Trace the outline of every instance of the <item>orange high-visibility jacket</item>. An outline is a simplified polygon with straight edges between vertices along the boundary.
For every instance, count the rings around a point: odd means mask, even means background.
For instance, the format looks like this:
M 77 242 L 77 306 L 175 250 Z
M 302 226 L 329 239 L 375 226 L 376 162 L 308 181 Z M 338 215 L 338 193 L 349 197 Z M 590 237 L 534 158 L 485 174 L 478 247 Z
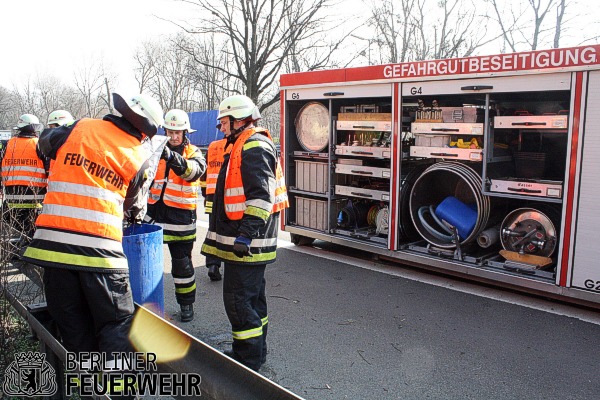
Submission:
M 8 141 L 2 162 L 2 169 L 1 173 L 3 184 L 6 188 L 15 187 L 20 187 L 34 189 L 33 191 L 23 191 L 18 194 L 11 194 L 9 190 L 6 194 L 6 199 L 10 206 L 13 201 L 35 203 L 41 203 L 44 197 L 44 194 L 38 194 L 39 190 L 47 187 L 47 177 L 43 162 L 39 157 L 36 151 L 36 146 L 38 142 L 38 137 L 17 137 L 12 138 Z
M 45 198 L 43 210 L 36 222 L 37 229 L 32 242 L 24 254 L 24 259 L 35 264 L 68 268 L 100 271 L 105 270 L 127 270 L 128 266 L 122 245 L 123 206 L 128 188 L 133 178 L 140 174 L 150 154 L 140 139 L 123 131 L 110 121 L 90 119 L 83 119 L 64 130 L 72 129 L 63 144 L 56 150 L 56 157 L 48 182 L 48 191 Z
M 160 199 L 164 188 L 163 201 L 167 206 L 181 209 L 192 210 L 196 210 L 198 195 L 198 189 L 201 181 L 197 180 L 190 182 L 177 175 L 171 170 L 169 171 L 168 178 L 164 177 L 167 167 L 166 161 L 161 159 L 158 167 L 156 176 L 150 190 L 150 195 L 148 201 L 149 204 L 154 204 Z M 198 151 L 198 148 L 192 145 L 189 145 L 184 148 L 182 156 L 187 160 Z
M 262 200 L 254 200 L 246 201 L 242 179 L 241 168 L 242 151 L 247 145 L 245 141 L 255 133 L 260 133 L 272 140 L 270 133 L 262 128 L 252 128 L 244 131 L 237 139 L 232 149 L 227 171 L 225 182 L 225 190 L 224 197 L 225 209 L 227 217 L 232 220 L 241 220 L 248 207 L 252 207 L 251 214 L 268 218 L 268 215 L 278 212 L 290 206 L 289 205 L 283 173 L 279 160 L 277 161 L 276 172 L 276 181 L 275 198 L 273 203 L 269 203 Z M 258 140 L 250 143 L 252 146 L 262 144 Z
M 226 148 L 227 143 L 227 139 L 222 139 L 217 141 L 213 141 L 209 146 L 207 152 L 206 188 L 206 194 L 210 195 L 215 193 L 216 184 L 219 172 L 224 160 L 224 155 L 228 153 L 231 149 L 231 146 Z

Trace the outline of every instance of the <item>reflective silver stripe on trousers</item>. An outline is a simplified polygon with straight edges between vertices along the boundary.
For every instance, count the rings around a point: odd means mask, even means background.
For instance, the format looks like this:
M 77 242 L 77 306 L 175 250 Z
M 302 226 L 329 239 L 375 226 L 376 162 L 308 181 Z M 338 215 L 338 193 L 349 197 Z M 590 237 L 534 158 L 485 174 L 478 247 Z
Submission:
M 174 284 L 185 284 L 190 283 L 195 281 L 195 276 L 191 276 L 193 277 L 185 278 L 173 278 Z
M 227 236 L 219 235 L 212 231 L 209 231 L 206 236 L 207 238 L 226 245 L 233 245 L 236 237 L 231 237 Z M 268 247 L 273 246 L 277 244 L 277 238 L 267 238 L 263 239 L 252 239 L 251 243 L 251 247 Z
M 180 225 L 172 224 L 156 223 L 154 224 L 160 226 L 165 230 L 176 232 L 183 232 L 192 230 L 196 229 L 196 224 Z

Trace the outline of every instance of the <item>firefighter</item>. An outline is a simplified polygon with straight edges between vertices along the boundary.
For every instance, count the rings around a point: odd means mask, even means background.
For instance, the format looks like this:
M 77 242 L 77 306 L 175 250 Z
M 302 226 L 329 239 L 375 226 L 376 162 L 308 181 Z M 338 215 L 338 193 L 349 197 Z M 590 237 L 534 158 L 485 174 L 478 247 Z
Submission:
M 148 141 L 164 122 L 162 109 L 156 100 L 146 95 L 136 95 L 125 99 L 113 92 L 114 107 L 123 116 L 107 115 L 101 119 L 82 119 L 70 124 L 47 130 L 41 135 L 38 146 L 42 153 L 53 160 L 52 172 L 48 179 L 48 189 L 43 210 L 36 222 L 37 230 L 31 243 L 24 254 L 23 259 L 44 268 L 44 287 L 49 313 L 56 322 L 65 348 L 76 353 L 100 351 L 106 354 L 106 359 L 117 370 L 121 369 L 119 354 L 133 350 L 129 344 L 128 335 L 134 311 L 134 306 L 129 280 L 128 265 L 122 243 L 122 229 L 124 217 L 130 221 L 139 220 L 138 214 L 142 208 L 139 204 L 145 204 L 140 190 L 147 175 L 152 147 Z
M 225 152 L 230 150 L 232 146 L 228 146 L 226 151 L 227 139 L 220 139 L 222 140 L 213 141 L 209 146 L 207 152 L 206 188 L 205 201 L 205 214 L 212 214 L 212 209 L 217 177 L 222 164 Z M 206 266 L 208 269 L 208 275 L 211 281 L 219 281 L 223 278 L 220 272 L 221 261 L 217 257 L 210 255 L 206 255 Z M 222 125 L 217 123 L 217 129 L 222 130 Z
M 17 245 L 17 250 L 13 256 L 18 259 L 18 252 L 26 247 L 35 232 L 35 221 L 42 207 L 42 203 L 47 189 L 47 182 L 49 166 L 49 160 L 37 149 L 38 135 L 44 127 L 33 114 L 24 114 L 19 119 L 15 129 L 19 132 L 8 141 L 2 162 L 2 169 L 1 174 L 5 192 L 5 198 L 9 213 L 10 226 L 19 230 L 20 238 Z
M 264 273 L 267 264 L 275 262 L 280 210 L 288 206 L 287 195 L 280 166 L 277 159 L 276 149 L 267 130 L 254 125 L 260 117 L 258 109 L 249 97 L 241 95 L 233 95 L 220 102 L 218 118 L 230 149 L 225 156 L 217 178 L 208 233 L 202 248 L 202 254 L 215 257 L 224 262 L 223 295 L 225 309 L 232 328 L 233 343 L 232 349 L 224 353 L 257 372 L 266 360 L 267 347 L 266 343 L 268 320 Z
M 180 307 L 180 321 L 189 323 L 194 317 L 193 303 L 195 302 L 196 286 L 192 255 L 193 246 L 196 239 L 196 228 L 197 216 L 196 212 L 200 179 L 206 168 L 206 163 L 201 151 L 195 146 L 190 143 L 187 133 L 195 132 L 191 129 L 188 115 L 184 110 L 172 109 L 165 116 L 165 131 L 169 139 L 168 143 L 163 152 L 154 182 L 151 187 L 148 202 L 148 211 L 144 221 L 151 223 L 155 223 L 163 227 L 163 233 L 164 243 L 168 244 L 171 257 L 172 268 L 171 272 L 174 280 L 176 300 Z
M 64 110 L 56 110 L 49 114 L 47 124 L 48 128 L 56 128 L 56 127 L 70 124 L 74 122 L 74 118 L 68 111 Z

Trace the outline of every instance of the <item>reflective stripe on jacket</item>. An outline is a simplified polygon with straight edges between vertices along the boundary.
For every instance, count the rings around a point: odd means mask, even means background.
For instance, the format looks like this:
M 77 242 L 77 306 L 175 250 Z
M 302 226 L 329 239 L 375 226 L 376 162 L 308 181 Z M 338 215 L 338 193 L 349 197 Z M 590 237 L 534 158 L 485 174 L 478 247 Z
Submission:
M 16 207 L 25 208 L 40 207 L 44 197 L 45 188 L 47 187 L 47 176 L 43 162 L 37 154 L 36 149 L 38 137 L 17 137 L 12 138 L 8 141 L 2 162 L 2 172 L 1 170 L 2 181 L 6 191 L 5 196 L 9 207 Z
M 122 242 L 123 205 L 132 179 L 141 174 L 150 153 L 149 148 L 136 137 L 120 129 L 112 122 L 103 120 L 83 119 L 68 127 L 58 127 L 65 142 L 56 149 L 56 157 L 48 182 L 48 189 L 42 212 L 36 221 L 37 229 L 32 242 L 24 254 L 24 260 L 44 266 L 57 266 L 70 269 L 124 271 L 128 269 L 127 260 L 123 251 Z
M 176 208 L 191 210 L 195 210 L 197 206 L 198 192 L 200 183 L 199 180 L 187 181 L 184 177 L 178 176 L 174 171 L 169 170 L 168 175 L 168 179 L 164 178 L 167 168 L 167 164 L 165 160 L 160 160 L 156 176 L 150 190 L 150 195 L 148 201 L 149 204 L 154 204 L 162 198 L 165 205 Z M 200 150 L 195 146 L 190 144 L 185 147 L 182 155 L 186 160 L 190 158 Z
M 274 186 L 275 190 L 272 202 L 256 199 L 247 200 L 244 191 L 241 170 L 242 151 L 257 146 L 273 146 L 271 137 L 268 131 L 261 128 L 252 128 L 244 131 L 237 139 L 233 146 L 225 180 L 225 192 L 224 196 L 225 210 L 228 218 L 232 220 L 241 220 L 244 214 L 254 215 L 265 220 L 273 213 L 289 207 L 288 197 L 282 170 L 279 160 L 277 160 Z M 269 139 L 270 143 L 263 141 L 254 141 L 246 142 L 254 133 L 259 133 L 265 136 Z
M 231 150 L 231 146 L 226 147 L 227 143 L 227 139 L 222 139 L 217 141 L 213 141 L 209 146 L 207 152 L 206 188 L 206 195 L 214 194 L 218 175 L 224 159 L 224 155 Z
M 245 130 L 235 139 L 233 146 L 239 145 L 241 149 L 240 177 L 242 181 L 243 192 L 247 197 L 244 201 L 248 206 L 245 212 L 241 212 L 242 218 L 235 220 L 230 218 L 226 211 L 226 205 L 224 200 L 226 189 L 226 178 L 234 152 L 225 155 L 222 167 L 218 175 L 212 213 L 209 218 L 209 227 L 207 235 L 202 247 L 202 254 L 214 256 L 228 263 L 244 265 L 262 265 L 275 262 L 277 253 L 277 237 L 279 225 L 279 212 L 271 213 L 275 197 L 277 161 L 277 154 L 276 149 L 268 135 L 262 133 L 263 128 L 251 129 L 251 135 L 244 135 Z M 233 245 L 236 238 L 241 235 L 251 238 L 250 249 L 252 256 L 237 257 L 233 252 Z M 261 204 L 263 208 L 255 207 Z
M 225 154 L 229 154 L 232 146 L 227 146 L 227 139 L 222 139 L 217 141 L 213 141 L 209 146 L 207 152 L 206 188 L 206 196 L 204 207 L 207 214 L 212 213 L 213 202 L 217 179 L 224 159 Z

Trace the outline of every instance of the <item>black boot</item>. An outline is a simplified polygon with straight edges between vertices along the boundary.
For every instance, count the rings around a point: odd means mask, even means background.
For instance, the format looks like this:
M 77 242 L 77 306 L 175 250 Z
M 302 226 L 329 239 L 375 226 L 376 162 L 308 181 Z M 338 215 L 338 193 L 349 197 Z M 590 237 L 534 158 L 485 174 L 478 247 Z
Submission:
M 220 266 L 217 264 L 212 264 L 207 266 L 208 268 L 208 275 L 211 281 L 219 281 L 223 278 L 219 270 Z
M 193 304 L 188 304 L 190 305 L 180 305 L 181 310 L 180 314 L 180 318 L 181 322 L 188 322 L 193 320 L 194 315 Z

